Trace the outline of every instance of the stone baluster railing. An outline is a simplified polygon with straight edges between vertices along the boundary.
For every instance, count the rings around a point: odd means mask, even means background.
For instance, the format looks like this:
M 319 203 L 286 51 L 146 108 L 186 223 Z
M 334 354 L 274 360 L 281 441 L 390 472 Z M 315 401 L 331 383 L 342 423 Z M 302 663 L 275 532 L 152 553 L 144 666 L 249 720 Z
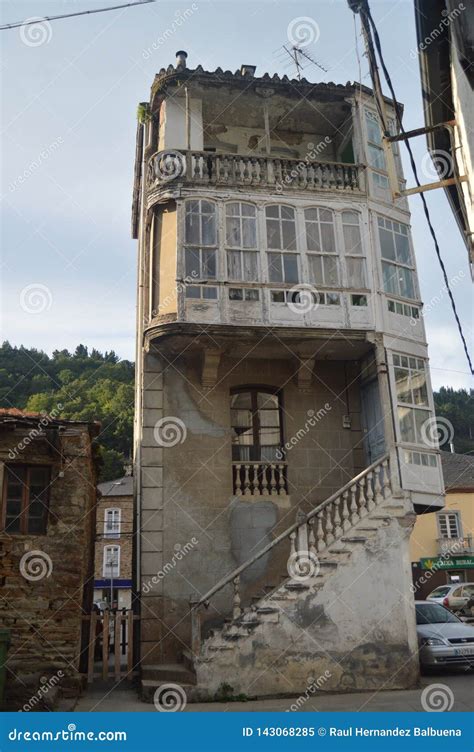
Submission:
M 149 189 L 154 189 L 177 180 L 200 185 L 255 186 L 275 188 L 280 192 L 288 190 L 341 190 L 360 191 L 364 190 L 361 178 L 363 169 L 362 165 L 331 162 L 309 162 L 302 160 L 246 155 L 226 154 L 204 151 L 177 151 L 165 150 L 152 155 L 148 163 L 147 174 L 147 184 Z
M 233 588 L 232 603 L 233 619 L 246 618 L 241 606 L 240 577 L 244 571 L 279 544 L 285 542 L 289 543 L 288 571 L 290 578 L 295 570 L 307 571 L 310 576 L 317 574 L 318 568 L 317 557 L 330 547 L 334 549 L 343 544 L 341 540 L 350 528 L 356 524 L 392 494 L 389 458 L 387 454 L 354 478 L 342 488 L 307 514 L 298 509 L 295 523 L 264 547 L 254 556 L 216 584 L 204 597 L 191 603 L 192 646 L 194 654 L 200 650 L 200 621 L 199 606 L 208 606 L 211 597 L 231 583 Z M 273 474 L 280 464 L 234 463 L 234 488 L 237 495 L 263 495 L 264 487 L 269 495 L 278 490 L 279 483 L 272 485 Z M 265 487 L 261 480 L 261 472 L 268 473 Z
M 266 463 L 250 462 L 235 462 L 233 465 L 233 491 L 236 496 L 277 496 L 287 495 L 288 491 L 287 478 L 287 465 L 283 462 Z

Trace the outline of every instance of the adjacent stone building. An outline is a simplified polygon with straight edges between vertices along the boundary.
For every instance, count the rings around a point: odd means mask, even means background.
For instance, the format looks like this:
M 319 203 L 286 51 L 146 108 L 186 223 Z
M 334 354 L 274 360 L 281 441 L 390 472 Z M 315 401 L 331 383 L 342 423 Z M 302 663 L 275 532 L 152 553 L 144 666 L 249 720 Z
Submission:
M 149 102 L 140 105 L 132 224 L 139 255 L 135 454 L 138 583 L 141 590 L 141 642 L 142 686 L 146 695 L 167 677 L 187 685 L 188 696 L 214 696 L 225 683 L 247 696 L 305 691 L 309 678 L 329 674 L 326 689 L 410 686 L 418 675 L 408 542 L 415 515 L 444 506 L 439 452 L 433 434 L 434 411 L 422 309 L 406 199 L 392 200 L 372 90 L 358 84 L 314 83 L 255 73 L 255 66 L 245 65 L 236 72 L 186 68 L 186 52 L 178 52 L 176 64 L 156 74 Z M 396 153 L 399 181 L 404 184 L 401 161 Z M 394 121 L 392 103 L 385 103 Z
M 0 625 L 11 630 L 11 643 L 6 662 L 7 708 L 12 709 L 38 710 L 53 704 L 59 687 L 64 692 L 75 692 L 81 684 L 81 672 L 86 664 L 87 630 L 83 617 L 92 607 L 96 484 L 96 469 L 92 442 L 99 429 L 98 424 L 71 421 L 10 409 L 1 409 L 0 414 L 0 477 L 2 493 L 2 525 L 0 535 Z
M 129 609 L 131 605 L 132 583 L 133 507 L 133 479 L 130 474 L 121 478 L 99 484 L 98 489 L 95 557 L 94 602 L 101 607 L 124 608 Z

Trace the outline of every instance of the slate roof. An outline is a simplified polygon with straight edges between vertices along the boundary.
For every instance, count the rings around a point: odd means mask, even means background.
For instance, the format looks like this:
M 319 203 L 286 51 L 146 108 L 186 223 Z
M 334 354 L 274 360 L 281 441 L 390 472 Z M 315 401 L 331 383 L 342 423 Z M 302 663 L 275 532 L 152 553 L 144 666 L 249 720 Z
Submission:
M 446 490 L 464 489 L 474 491 L 474 457 L 469 455 L 463 454 L 445 452 L 441 452 L 441 457 L 443 474 Z
M 133 496 L 133 476 L 125 476 L 121 478 L 99 484 L 97 488 L 102 496 L 108 496 L 112 497 L 119 496 Z

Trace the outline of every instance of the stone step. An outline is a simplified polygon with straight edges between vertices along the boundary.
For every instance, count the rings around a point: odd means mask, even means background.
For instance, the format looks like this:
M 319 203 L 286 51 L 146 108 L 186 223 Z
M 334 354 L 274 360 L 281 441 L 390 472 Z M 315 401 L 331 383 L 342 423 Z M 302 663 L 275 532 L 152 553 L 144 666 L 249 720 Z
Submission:
M 196 684 L 196 677 L 193 671 L 188 668 L 183 664 L 155 664 L 143 665 L 141 671 L 142 680 L 152 680 L 158 683 L 164 683 L 168 682 L 182 684 Z
M 142 679 L 140 686 L 141 692 L 140 692 L 142 701 L 149 703 L 154 703 L 156 690 L 162 686 L 172 684 L 178 684 L 181 691 L 169 689 L 177 699 L 178 705 L 182 702 L 182 698 L 184 697 L 186 702 L 188 702 L 196 690 L 195 684 L 190 684 L 182 683 L 178 681 L 174 682 L 168 681 L 165 682 L 152 679 Z
M 368 540 L 368 536 L 348 536 L 341 539 L 345 542 L 354 543 L 364 543 Z

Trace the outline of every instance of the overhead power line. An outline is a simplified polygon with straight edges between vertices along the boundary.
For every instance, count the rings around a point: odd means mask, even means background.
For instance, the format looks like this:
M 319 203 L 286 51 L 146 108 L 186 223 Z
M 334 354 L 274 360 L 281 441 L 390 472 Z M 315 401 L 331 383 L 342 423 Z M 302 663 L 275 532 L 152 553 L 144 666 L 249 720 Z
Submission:
M 376 103 L 384 130 L 384 136 L 389 137 L 388 126 L 384 121 L 382 113 L 383 109 L 380 104 L 378 97 L 383 96 L 381 91 L 380 82 L 377 82 L 378 74 L 377 61 L 372 41 L 371 26 L 373 31 L 373 38 L 383 72 L 392 96 L 394 109 L 398 126 L 402 134 L 406 133 L 402 122 L 400 110 L 394 87 L 383 56 L 380 39 L 376 26 L 370 11 L 368 0 L 364 0 L 355 4 L 360 15 L 367 41 L 367 49 L 370 67 L 374 83 L 374 91 Z M 462 326 L 457 310 L 435 231 L 432 222 L 428 206 L 424 194 L 420 191 L 424 212 L 444 279 L 446 288 L 462 342 L 464 351 L 472 374 L 474 373 L 473 367 Z M 416 164 L 408 137 L 404 141 L 408 152 L 412 169 L 417 187 L 421 189 L 421 183 L 419 179 Z
M 131 2 L 124 4 L 96 9 L 81 11 L 73 13 L 42 17 L 36 17 L 34 18 L 2 25 L 0 26 L 0 30 L 7 30 L 15 28 L 37 24 L 42 21 L 46 21 L 49 22 L 62 19 L 112 11 L 134 6 L 147 4 L 156 2 L 156 0 L 136 0 L 135 2 Z

